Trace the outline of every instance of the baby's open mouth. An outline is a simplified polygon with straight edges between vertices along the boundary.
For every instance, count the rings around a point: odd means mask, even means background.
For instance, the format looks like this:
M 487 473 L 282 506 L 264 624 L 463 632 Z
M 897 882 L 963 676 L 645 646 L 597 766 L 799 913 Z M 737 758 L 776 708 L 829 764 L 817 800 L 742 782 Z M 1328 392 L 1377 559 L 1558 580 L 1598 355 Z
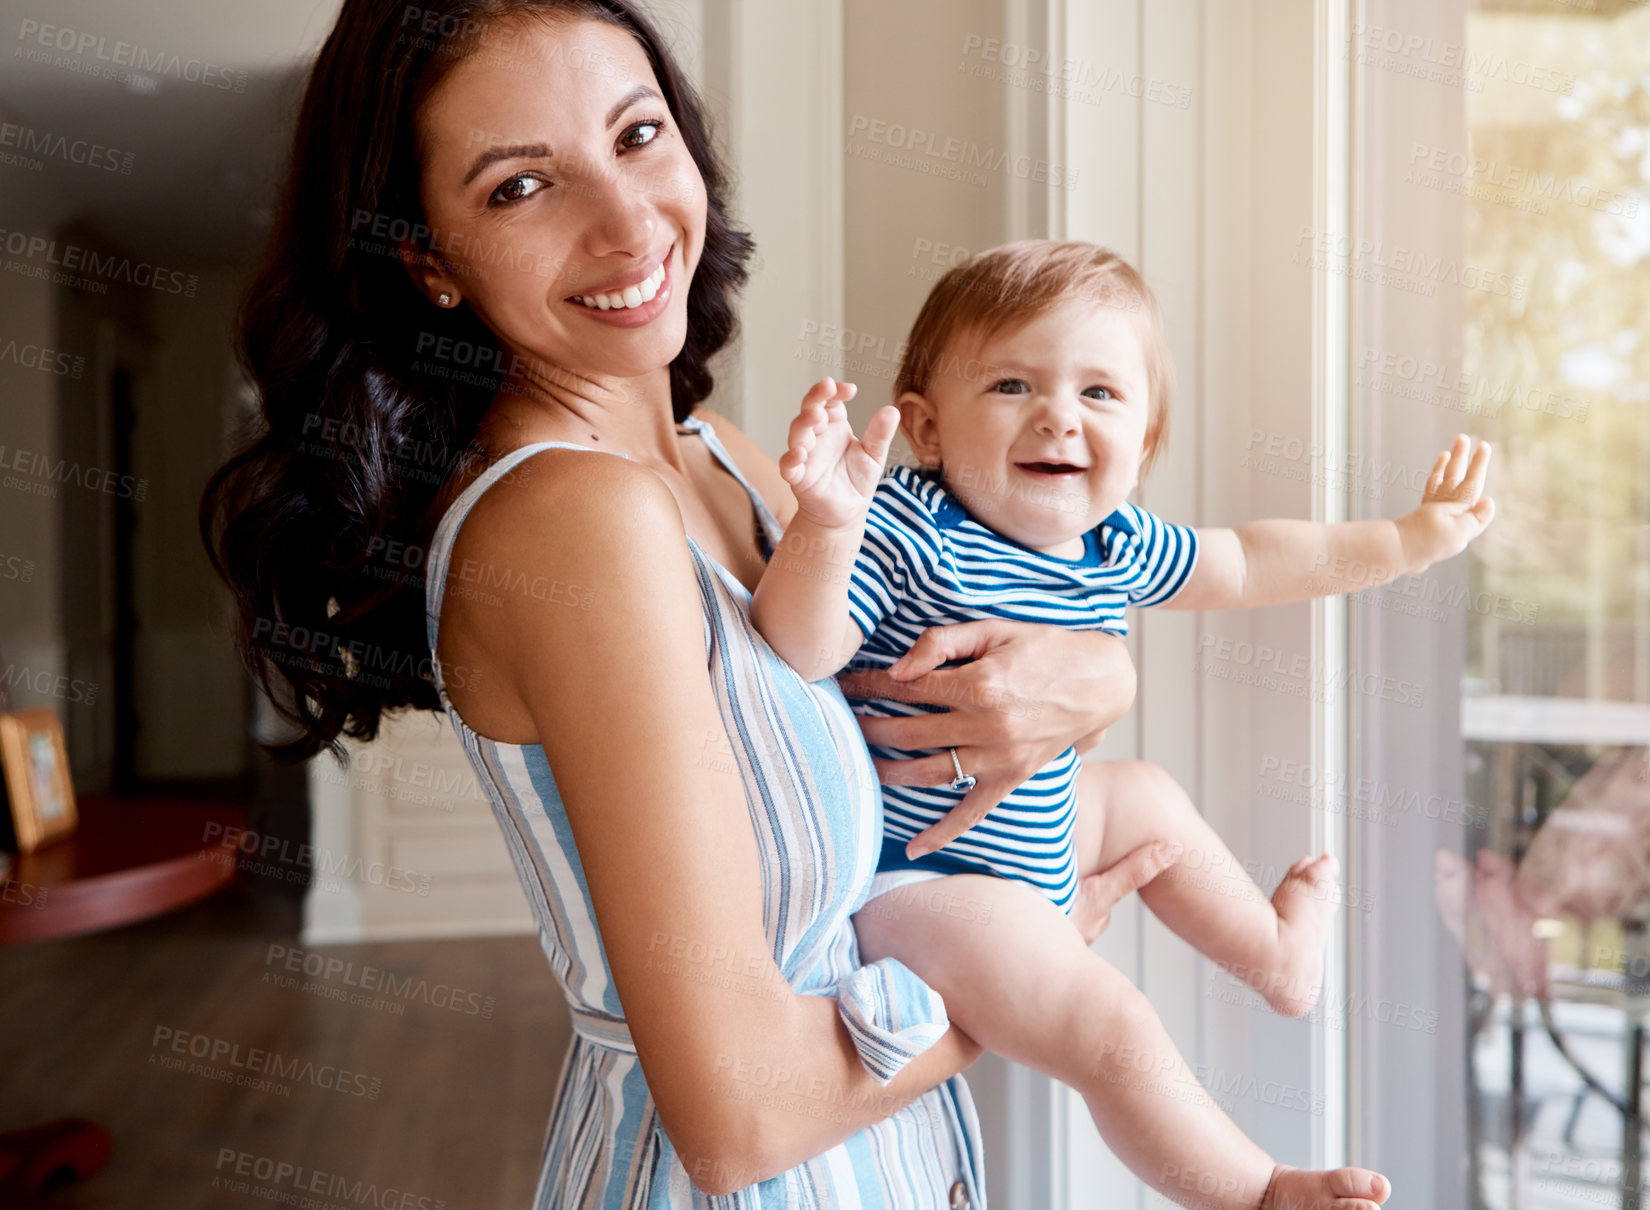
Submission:
M 1020 468 L 1037 474 L 1054 475 L 1076 474 L 1084 472 L 1087 468 L 1073 464 L 1061 462 L 1024 462 L 1015 464 Z

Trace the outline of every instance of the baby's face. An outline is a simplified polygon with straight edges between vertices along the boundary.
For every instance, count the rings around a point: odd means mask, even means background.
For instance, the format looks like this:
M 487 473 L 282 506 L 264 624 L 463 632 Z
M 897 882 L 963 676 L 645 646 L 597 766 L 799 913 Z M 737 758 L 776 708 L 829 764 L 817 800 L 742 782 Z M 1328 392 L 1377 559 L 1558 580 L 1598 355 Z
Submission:
M 906 433 L 918 457 L 927 464 L 943 461 L 946 486 L 976 519 L 1019 543 L 1067 558 L 1081 555 L 1081 537 L 1121 505 L 1138 480 L 1148 422 L 1148 377 L 1137 317 L 1114 308 L 1074 299 L 1016 329 L 986 339 L 968 330 L 953 336 L 925 397 L 907 395 L 901 405 Z

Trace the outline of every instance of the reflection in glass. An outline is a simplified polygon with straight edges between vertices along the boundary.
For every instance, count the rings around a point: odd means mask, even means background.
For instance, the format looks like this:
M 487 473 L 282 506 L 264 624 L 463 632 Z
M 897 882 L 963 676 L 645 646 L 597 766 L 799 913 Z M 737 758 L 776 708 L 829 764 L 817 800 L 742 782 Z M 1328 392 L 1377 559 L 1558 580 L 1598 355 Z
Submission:
M 1497 444 L 1498 521 L 1471 550 L 1463 720 L 1470 800 L 1492 805 L 1482 854 L 1439 854 L 1439 906 L 1462 946 L 1472 984 L 1469 1122 L 1474 1205 L 1488 1207 L 1639 1206 L 1642 1186 L 1644 1021 L 1650 1014 L 1650 765 L 1650 243 L 1650 7 L 1635 0 L 1478 0 L 1468 22 L 1468 58 L 1507 67 L 1479 72 L 1467 99 L 1470 142 L 1466 157 L 1419 155 L 1415 182 L 1463 197 L 1467 265 L 1495 286 L 1463 289 L 1465 325 L 1460 375 L 1439 385 L 1467 428 Z

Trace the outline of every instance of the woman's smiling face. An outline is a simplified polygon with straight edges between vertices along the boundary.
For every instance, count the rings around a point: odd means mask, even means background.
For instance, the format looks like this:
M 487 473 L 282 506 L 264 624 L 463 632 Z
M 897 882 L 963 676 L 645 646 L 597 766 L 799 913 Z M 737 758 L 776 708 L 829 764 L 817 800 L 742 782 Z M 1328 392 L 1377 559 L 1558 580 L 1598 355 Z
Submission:
M 433 244 L 433 266 L 417 275 L 427 294 L 449 291 L 471 307 L 513 354 L 585 377 L 633 378 L 663 369 L 680 353 L 687 333 L 687 291 L 705 243 L 706 193 L 703 179 L 673 119 L 641 44 L 621 28 L 593 20 L 536 18 L 498 25 L 432 89 L 419 111 L 421 196 Z

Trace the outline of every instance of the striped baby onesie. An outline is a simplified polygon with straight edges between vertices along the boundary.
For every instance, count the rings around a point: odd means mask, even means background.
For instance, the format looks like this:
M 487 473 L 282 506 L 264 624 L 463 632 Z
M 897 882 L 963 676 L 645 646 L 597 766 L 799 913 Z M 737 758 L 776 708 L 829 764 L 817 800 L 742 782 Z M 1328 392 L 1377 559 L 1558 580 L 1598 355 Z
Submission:
M 1126 502 L 1084 538 L 1085 552 L 1075 560 L 1044 554 L 999 534 L 970 515 L 934 472 L 896 466 L 878 483 L 849 586 L 849 613 L 866 638 L 850 668 L 886 668 L 906 652 L 926 628 L 991 617 L 1126 634 L 1125 607 L 1163 603 L 1182 588 L 1197 562 L 1197 534 Z M 1068 748 L 1005 798 L 986 818 L 939 851 L 910 862 L 904 852 L 906 841 L 944 816 L 964 795 L 947 787 L 883 786 L 884 828 L 876 894 L 902 881 L 956 873 L 988 873 L 1028 882 L 1068 912 L 1077 884 L 1074 837 L 1079 754 Z M 908 716 L 945 707 L 878 699 L 852 702 L 855 713 L 874 717 Z M 871 745 L 874 756 L 910 760 L 945 749 L 900 750 Z

